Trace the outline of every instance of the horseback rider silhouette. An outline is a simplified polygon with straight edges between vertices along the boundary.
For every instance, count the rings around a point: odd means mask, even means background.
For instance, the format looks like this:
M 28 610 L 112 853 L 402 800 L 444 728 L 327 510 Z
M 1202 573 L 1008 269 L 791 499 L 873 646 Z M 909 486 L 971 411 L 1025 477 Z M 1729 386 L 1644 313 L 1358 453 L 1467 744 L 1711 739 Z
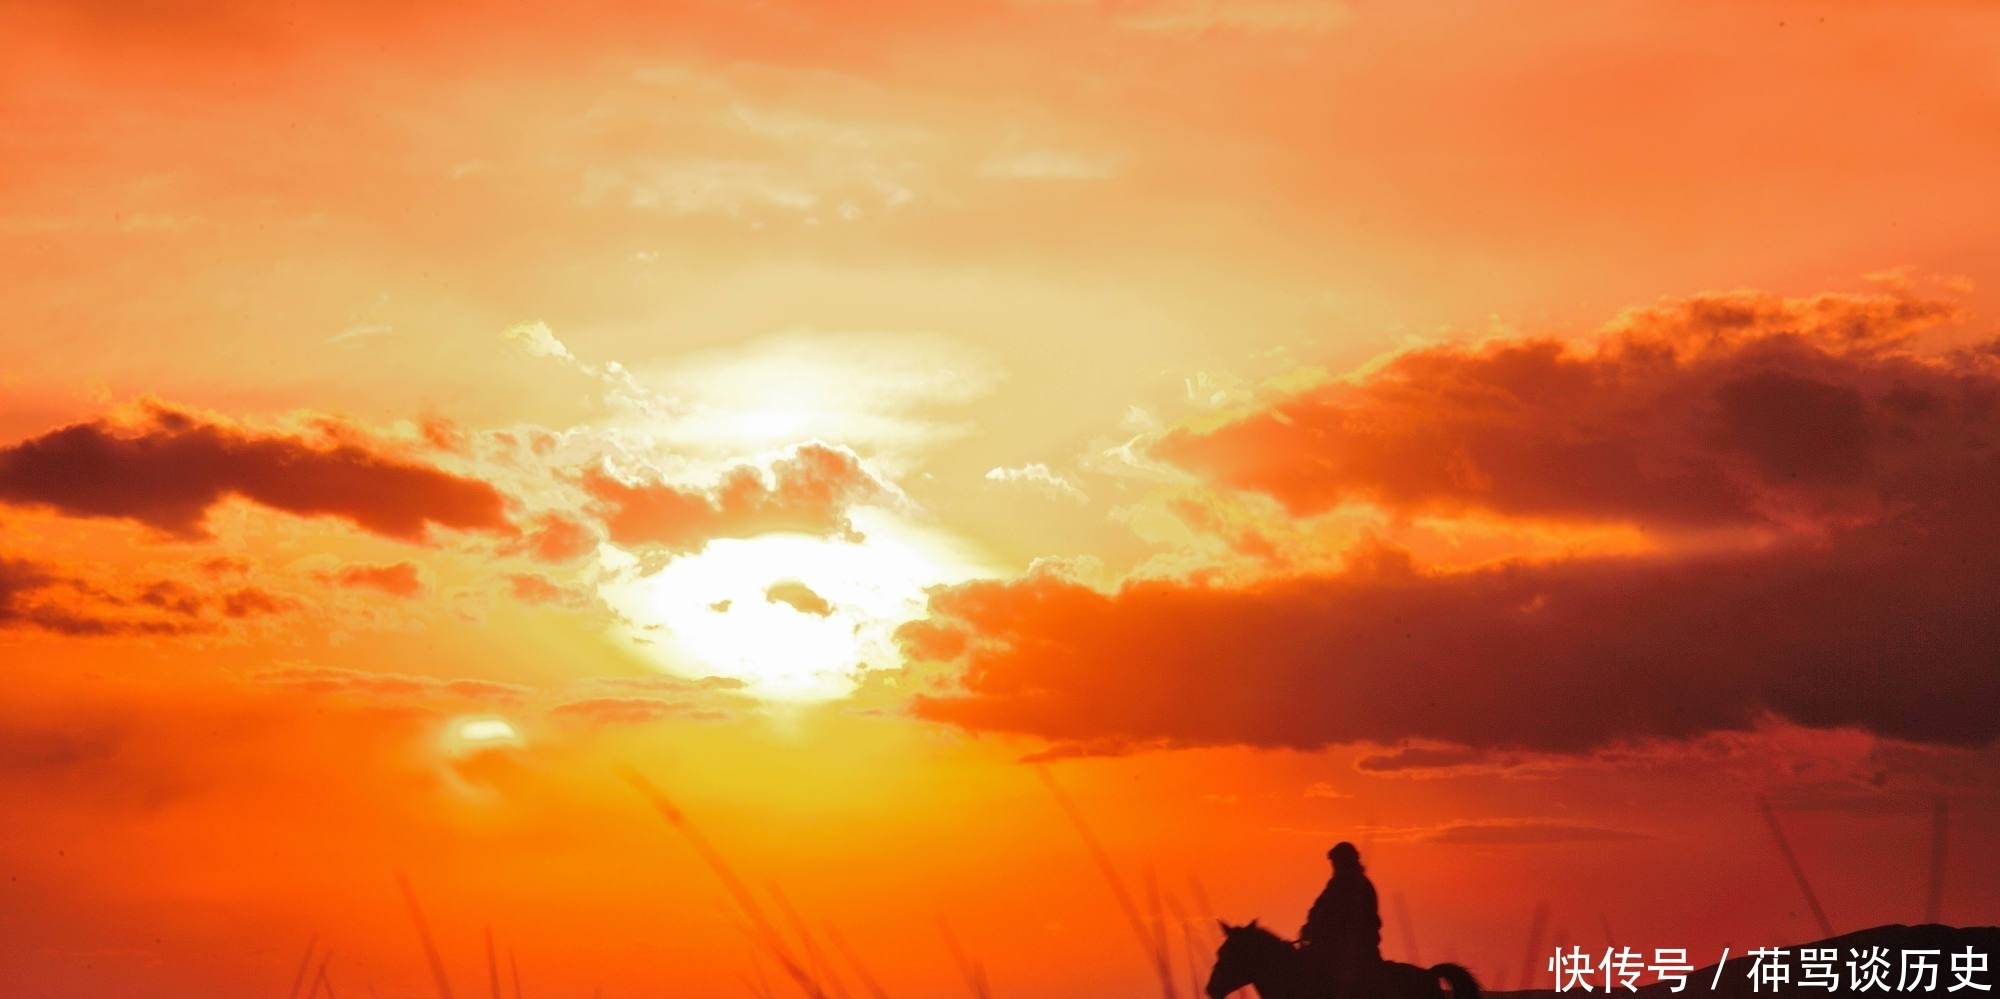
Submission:
M 1298 937 L 1302 953 L 1311 965 L 1335 986 L 1337 996 L 1358 995 L 1362 987 L 1378 976 L 1382 960 L 1380 953 L 1380 920 L 1376 890 L 1364 872 L 1357 849 L 1349 842 L 1340 842 L 1327 853 L 1333 872 L 1328 884 L 1314 902 Z

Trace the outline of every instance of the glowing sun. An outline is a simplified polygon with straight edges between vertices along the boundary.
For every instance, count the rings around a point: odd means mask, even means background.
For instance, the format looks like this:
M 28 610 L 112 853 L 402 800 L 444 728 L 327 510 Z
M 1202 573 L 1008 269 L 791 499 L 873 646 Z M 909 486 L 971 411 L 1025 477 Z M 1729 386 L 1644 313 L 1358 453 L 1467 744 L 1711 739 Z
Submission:
M 749 693 L 771 700 L 823 700 L 851 693 L 862 669 L 891 666 L 897 661 L 893 630 L 924 612 L 927 586 L 965 581 L 983 573 L 983 568 L 950 539 L 903 522 L 881 510 L 855 510 L 852 517 L 864 539 L 849 541 L 787 532 L 712 541 L 699 552 L 676 558 L 649 574 L 631 554 L 607 546 L 600 556 L 607 573 L 599 588 L 608 605 L 625 620 L 616 629 L 654 663 L 674 674 L 690 677 L 721 676 L 743 680 Z

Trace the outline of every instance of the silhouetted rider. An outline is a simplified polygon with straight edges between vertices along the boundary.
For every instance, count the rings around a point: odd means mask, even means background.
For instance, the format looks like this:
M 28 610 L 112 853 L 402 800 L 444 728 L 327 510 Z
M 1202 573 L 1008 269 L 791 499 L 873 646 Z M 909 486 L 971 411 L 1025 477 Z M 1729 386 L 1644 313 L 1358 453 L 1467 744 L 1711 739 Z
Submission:
M 1327 853 L 1333 870 L 1331 879 L 1313 904 L 1298 937 L 1305 952 L 1343 995 L 1354 994 L 1357 985 L 1373 977 L 1380 963 L 1380 918 L 1376 891 L 1364 872 L 1357 849 L 1351 843 L 1340 842 Z

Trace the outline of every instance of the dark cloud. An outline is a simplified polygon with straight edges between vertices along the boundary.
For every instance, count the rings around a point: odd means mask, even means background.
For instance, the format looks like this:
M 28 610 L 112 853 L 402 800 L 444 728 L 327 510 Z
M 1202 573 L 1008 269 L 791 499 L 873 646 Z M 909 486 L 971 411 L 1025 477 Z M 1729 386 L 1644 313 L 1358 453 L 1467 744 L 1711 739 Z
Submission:
M 117 756 L 122 747 L 124 733 L 115 727 L 92 725 L 79 727 L 47 725 L 30 727 L 18 719 L 7 719 L 0 727 L 0 776 L 42 773 L 62 773 L 101 765 Z
M 147 584 L 140 588 L 132 600 L 136 604 L 154 609 L 166 614 L 193 618 L 201 613 L 207 602 L 206 597 L 202 592 L 187 584 L 171 580 L 163 580 Z
M 1579 559 L 1543 565 L 1509 564 L 1462 573 L 1391 576 L 1369 569 L 1228 588 L 1163 581 L 1135 582 L 1110 595 L 1055 577 L 974 584 L 934 594 L 931 617 L 901 631 L 908 654 L 958 669 L 963 690 L 917 700 L 920 714 L 973 727 L 1016 730 L 1079 743 L 1108 738 L 1309 747 L 1345 742 L 1426 739 L 1477 747 L 1516 747 L 1571 752 L 1631 739 L 1683 738 L 1714 730 L 1744 729 L 1765 711 L 1813 726 L 1853 725 L 1916 742 L 1974 744 L 2000 736 L 2000 717 L 1983 707 L 2000 699 L 2000 581 L 1985 568 L 2000 563 L 2000 538 L 1938 535 L 1920 521 L 1854 531 L 1830 543 L 1798 543 L 1724 556 Z
M 626 545 L 658 545 L 673 551 L 696 551 L 709 540 L 721 537 L 746 537 L 778 530 L 847 537 L 856 534 L 847 513 L 851 505 L 891 495 L 890 488 L 870 473 L 855 454 L 843 448 L 815 443 L 799 446 L 766 468 L 744 465 L 732 469 L 711 489 L 691 489 L 660 483 L 629 483 L 597 467 L 586 471 L 582 481 L 613 540 Z
M 339 518 L 375 534 L 407 541 L 423 541 L 433 526 L 468 531 L 510 533 L 505 497 L 491 485 L 379 451 L 350 433 L 326 433 L 320 439 L 261 432 L 154 405 L 136 425 L 99 420 L 71 425 L 0 449 L 0 503 L 49 509 L 68 516 L 130 520 L 186 540 L 207 537 L 207 512 L 231 496 L 297 516 Z
M 1683 525 L 1761 524 L 1757 541 L 1730 548 L 1661 545 L 1651 554 L 1507 562 L 1454 572 L 1424 572 L 1407 554 L 1381 546 L 1359 550 L 1343 571 L 1228 585 L 1202 579 L 1133 581 L 1108 594 L 1047 574 L 935 592 L 929 619 L 904 627 L 900 639 L 920 670 L 941 666 L 960 686 L 916 699 L 918 714 L 974 728 L 1018 731 L 1085 745 L 1109 741 L 1316 747 L 1336 743 L 1444 743 L 1472 752 L 1513 749 L 1572 754 L 1615 745 L 1745 730 L 1770 714 L 1813 728 L 1852 727 L 1916 744 L 1978 746 L 2000 738 L 2000 593 L 2000 519 L 2000 351 L 1994 344 L 1926 356 L 1908 349 L 1908 337 L 1950 310 L 1894 296 L 1792 300 L 1720 295 L 1631 315 L 1593 352 L 1535 339 L 1414 352 L 1351 387 L 1318 389 L 1212 432 L 1168 442 L 1168 454 L 1231 485 L 1268 491 L 1302 514 L 1358 497 L 1406 511 L 1473 508 L 1507 515 L 1605 517 Z M 1408 755 L 1375 759 L 1380 768 L 1410 763 Z
M 1161 456 L 1223 485 L 1273 496 L 1294 514 L 1313 514 L 1358 501 L 1412 514 L 1488 513 L 1511 517 L 1697 527 L 1842 521 L 1928 498 L 1937 474 L 1958 462 L 1991 463 L 2000 410 L 2000 367 L 1990 349 L 1927 357 L 1909 350 L 1912 337 L 1955 316 L 1953 305 L 1895 294 L 1830 296 L 1802 300 L 1736 293 L 1708 296 L 1628 314 L 1593 342 L 1529 338 L 1411 350 L 1357 380 L 1329 381 L 1213 429 L 1172 433 L 1156 449 Z
M 201 786 L 201 781 L 146 739 L 147 729 L 161 724 L 137 712 L 121 708 L 57 708 L 45 705 L 41 715 L 33 715 L 14 709 L 0 713 L 0 801 L 18 805 L 22 813 L 46 809 L 56 802 L 72 803 L 80 799 L 122 812 L 144 812 L 181 799 Z
M 73 577 L 50 563 L 0 556 L 0 628 L 26 628 L 74 637 L 101 637 L 131 635 L 174 635 L 214 629 L 214 625 L 204 617 L 211 600 L 187 584 L 168 580 L 146 583 L 129 592 L 120 592 Z
M 225 593 L 220 599 L 220 610 L 226 616 L 232 618 L 246 618 L 266 616 L 296 610 L 300 603 L 292 598 L 272 593 L 256 587 L 244 587 Z
M 1366 755 L 1356 761 L 1356 769 L 1368 773 L 1387 774 L 1420 771 L 1483 769 L 1507 766 L 1507 761 L 1488 751 L 1460 746 L 1405 746 L 1388 752 Z
M 199 561 L 196 567 L 204 575 L 212 579 L 218 579 L 233 575 L 245 575 L 254 567 L 249 559 L 236 556 L 214 556 Z
M 1079 742 L 1074 741 L 1062 742 L 1041 750 L 1021 756 L 1020 762 L 1030 764 L 1055 762 L 1064 760 L 1110 758 L 1133 755 L 1144 751 L 1170 748 L 1171 744 L 1161 739 L 1143 743 L 1130 740 L 1113 738 Z

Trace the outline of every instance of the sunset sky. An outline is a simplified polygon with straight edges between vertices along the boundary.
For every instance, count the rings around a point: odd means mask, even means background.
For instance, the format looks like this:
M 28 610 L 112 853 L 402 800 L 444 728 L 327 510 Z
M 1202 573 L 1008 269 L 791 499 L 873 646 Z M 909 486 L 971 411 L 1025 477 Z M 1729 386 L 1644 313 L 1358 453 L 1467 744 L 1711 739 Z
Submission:
M 396 876 L 407 873 L 460 995 L 485 994 L 487 928 L 535 997 L 795 996 L 722 882 L 620 771 L 656 784 L 775 915 L 792 908 L 853 996 L 866 994 L 839 945 L 898 999 L 968 995 L 952 946 L 983 967 L 996 999 L 1159 995 L 1151 964 L 1044 774 L 1074 803 L 1173 949 L 1177 987 L 1213 953 L 1215 917 L 1296 932 L 1339 839 L 1358 843 L 1382 899 L 1386 957 L 1464 963 L 1489 987 L 1521 987 L 1539 908 L 1542 945 L 1689 947 L 1697 960 L 1822 937 L 1758 807 L 1769 800 L 1836 931 L 1923 919 L 1935 802 L 1950 802 L 1943 921 L 2000 923 L 2000 339 L 2000 7 L 1966 2 L 1394 3 L 1280 0 L 343 4 L 0 3 L 0 697 L 0 993 L 27 999 L 280 997 L 312 940 L 342 996 L 436 994 Z

